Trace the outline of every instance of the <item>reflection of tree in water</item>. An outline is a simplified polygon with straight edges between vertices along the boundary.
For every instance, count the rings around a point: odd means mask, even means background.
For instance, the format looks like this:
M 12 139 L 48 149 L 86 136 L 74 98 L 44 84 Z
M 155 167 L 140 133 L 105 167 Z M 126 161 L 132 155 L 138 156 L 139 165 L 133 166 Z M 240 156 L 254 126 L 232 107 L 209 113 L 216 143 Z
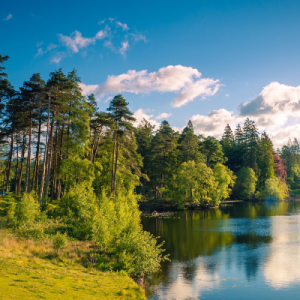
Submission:
M 248 281 L 250 281 L 256 277 L 258 269 L 261 263 L 261 256 L 257 255 L 250 255 L 245 258 L 244 266 L 245 264 L 245 271 Z
M 185 264 L 183 268 L 183 272 L 182 272 L 185 279 L 191 282 L 192 282 L 196 274 L 196 273 L 198 266 L 193 262 L 189 262 Z
M 233 240 L 233 235 L 229 232 L 216 230 L 218 225 L 214 221 L 224 219 L 228 219 L 228 217 L 219 210 L 207 210 L 205 211 L 189 211 L 176 214 L 174 218 L 165 219 L 153 218 L 143 218 L 143 223 L 144 229 L 149 231 L 156 236 L 160 236 L 160 240 L 165 241 L 164 247 L 172 260 L 188 261 L 196 257 L 206 255 L 210 255 L 224 246 L 227 246 L 231 244 Z

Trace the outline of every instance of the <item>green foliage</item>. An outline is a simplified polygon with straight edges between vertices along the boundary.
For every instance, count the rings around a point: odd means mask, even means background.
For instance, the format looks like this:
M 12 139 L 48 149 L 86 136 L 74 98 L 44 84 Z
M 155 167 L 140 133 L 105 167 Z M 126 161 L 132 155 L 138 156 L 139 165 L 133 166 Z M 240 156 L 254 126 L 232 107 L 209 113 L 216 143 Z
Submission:
M 62 234 L 58 232 L 57 233 L 54 237 L 53 240 L 53 245 L 54 249 L 58 251 L 60 249 L 64 247 L 67 243 L 67 238 L 66 234 Z
M 85 159 L 77 158 L 69 158 L 64 160 L 63 160 L 60 167 L 60 173 L 59 171 L 60 176 L 66 179 L 65 182 L 65 189 L 68 191 L 71 187 L 75 187 L 79 182 L 84 182 L 87 184 L 91 184 L 95 177 L 94 170 L 94 164 L 92 164 L 89 160 Z
M 98 209 L 98 200 L 95 195 L 91 186 L 87 183 L 83 182 L 70 189 L 70 190 L 60 201 L 58 210 L 60 215 L 64 218 L 67 223 L 73 225 L 72 230 L 70 234 L 77 238 L 84 239 L 89 239 L 91 236 L 93 224 L 94 217 L 97 213 Z
M 41 213 L 39 205 L 34 193 L 24 193 L 19 202 L 15 202 L 11 201 L 8 209 L 7 216 L 9 223 L 16 225 L 18 225 L 30 223 L 34 223 L 34 222 L 42 219 L 46 217 Z
M 266 180 L 265 186 L 263 190 L 260 195 L 261 198 L 268 200 L 268 199 L 272 199 L 276 200 L 281 201 L 285 200 L 288 196 L 288 189 L 286 183 L 275 177 L 274 177 Z
M 236 179 L 236 177 L 230 169 L 223 165 L 219 163 L 214 167 L 213 171 L 214 177 L 218 184 L 216 191 L 217 191 L 217 197 L 221 200 L 228 198 L 230 195 Z
M 208 167 L 212 167 L 216 165 L 218 163 L 222 163 L 226 162 L 227 158 L 225 158 L 222 149 L 220 142 L 218 141 L 213 137 L 206 137 L 203 142 L 200 143 L 201 152 L 205 155 L 205 160 L 206 164 Z
M 156 239 L 148 233 L 143 231 L 140 224 L 140 214 L 137 208 L 137 201 L 134 195 L 130 193 L 124 197 L 119 195 L 111 199 L 103 195 L 100 204 L 100 208 L 95 216 L 93 224 L 93 237 L 101 249 L 112 254 L 117 258 L 120 268 L 133 275 L 156 272 L 160 269 L 160 263 L 163 259 L 161 247 L 156 245 Z
M 275 176 L 274 168 L 273 147 L 272 141 L 270 139 L 266 133 L 264 132 L 261 136 L 260 140 L 258 142 L 258 154 L 257 161 L 259 172 L 258 183 L 259 187 L 264 187 L 265 185 L 266 180 Z
M 257 176 L 256 178 L 255 173 L 252 168 L 246 167 L 244 167 L 240 169 L 240 170 L 237 174 L 237 179 L 236 183 L 234 187 L 234 190 L 238 197 L 249 200 L 254 196 L 256 188 Z
M 23 223 L 16 227 L 15 231 L 18 236 L 26 239 L 42 241 L 43 240 L 46 238 L 44 222 L 28 222 L 27 223 Z
M 187 201 L 194 205 L 207 204 L 216 204 L 218 201 L 216 190 L 218 184 L 215 180 L 214 175 L 212 169 L 208 168 L 204 163 L 196 163 L 193 161 L 189 161 L 181 164 L 179 169 L 174 180 L 176 185 L 172 189 L 172 196 L 178 198 L 179 202 Z

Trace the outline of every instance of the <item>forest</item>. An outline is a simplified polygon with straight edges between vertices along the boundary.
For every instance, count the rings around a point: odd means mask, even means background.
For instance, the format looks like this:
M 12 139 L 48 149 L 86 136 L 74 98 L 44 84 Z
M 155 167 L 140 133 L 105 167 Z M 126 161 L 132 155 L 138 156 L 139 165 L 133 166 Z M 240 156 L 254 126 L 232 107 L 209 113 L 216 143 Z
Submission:
M 66 74 L 60 69 L 51 73 L 45 82 L 37 72 L 17 90 L 10 84 L 4 64 L 10 57 L 0 55 L 0 176 L 1 214 L 6 217 L 6 225 L 21 235 L 36 239 L 52 238 L 58 247 L 64 245 L 66 239 L 94 241 L 101 250 L 109 255 L 106 261 L 100 263 L 99 269 L 124 270 L 132 276 L 155 272 L 160 268 L 160 261 L 169 259 L 163 254 L 163 245 L 158 245 L 156 239 L 141 228 L 139 201 L 170 202 L 178 209 L 198 207 L 215 207 L 224 199 L 260 200 L 264 199 L 285 200 L 291 192 L 300 188 L 300 150 L 297 140 L 290 141 L 281 149 L 274 150 L 271 139 L 266 132 L 259 133 L 254 121 L 247 119 L 233 130 L 227 124 L 221 140 L 208 136 L 195 134 L 191 120 L 181 132 L 174 131 L 168 121 L 163 121 L 158 129 L 145 119 L 135 127 L 134 113 L 129 110 L 127 100 L 121 95 L 116 95 L 111 101 L 106 111 L 99 111 L 94 94 L 83 96 L 79 86 L 80 78 L 75 69 Z

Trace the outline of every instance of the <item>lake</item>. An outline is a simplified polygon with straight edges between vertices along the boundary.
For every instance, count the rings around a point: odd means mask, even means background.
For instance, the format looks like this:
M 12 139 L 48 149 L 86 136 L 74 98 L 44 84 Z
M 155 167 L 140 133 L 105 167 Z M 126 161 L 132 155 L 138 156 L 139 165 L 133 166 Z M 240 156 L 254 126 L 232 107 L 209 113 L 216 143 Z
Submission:
M 178 212 L 169 218 L 142 217 L 143 229 L 149 231 L 154 235 L 165 241 L 164 248 L 170 255 L 171 262 L 163 262 L 161 274 L 146 278 L 147 284 L 146 291 L 148 299 L 228 299 L 232 300 L 237 299 L 299 299 L 300 291 L 300 202 L 273 202 L 255 203 L 244 202 L 228 205 L 218 209 Z

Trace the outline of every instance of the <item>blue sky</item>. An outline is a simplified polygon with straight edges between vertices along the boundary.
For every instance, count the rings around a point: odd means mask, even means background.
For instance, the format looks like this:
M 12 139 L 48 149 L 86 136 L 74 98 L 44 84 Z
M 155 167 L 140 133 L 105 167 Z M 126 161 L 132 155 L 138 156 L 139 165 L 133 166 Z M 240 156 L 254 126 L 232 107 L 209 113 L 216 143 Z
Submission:
M 227 123 L 234 127 L 248 116 L 256 121 L 260 130 L 268 130 L 276 145 L 282 145 L 290 137 L 298 137 L 300 133 L 299 119 L 300 93 L 299 83 L 300 67 L 299 51 L 300 41 L 298 34 L 300 27 L 300 1 L 213 1 L 115 1 L 111 2 L 97 1 L 16 1 L 12 0 L 2 5 L 0 20 L 1 54 L 11 56 L 6 65 L 10 81 L 17 88 L 34 73 L 40 72 L 45 81 L 51 71 L 61 68 L 66 72 L 77 69 L 85 90 L 94 88 L 99 100 L 100 109 L 105 110 L 109 103 L 103 102 L 119 92 L 125 96 L 138 119 L 145 117 L 155 124 L 163 119 L 154 119 L 163 113 L 172 126 L 179 129 L 191 118 L 197 132 L 219 137 Z M 114 82 L 107 81 L 108 76 L 113 76 Z M 178 99 L 175 106 L 174 99 Z

